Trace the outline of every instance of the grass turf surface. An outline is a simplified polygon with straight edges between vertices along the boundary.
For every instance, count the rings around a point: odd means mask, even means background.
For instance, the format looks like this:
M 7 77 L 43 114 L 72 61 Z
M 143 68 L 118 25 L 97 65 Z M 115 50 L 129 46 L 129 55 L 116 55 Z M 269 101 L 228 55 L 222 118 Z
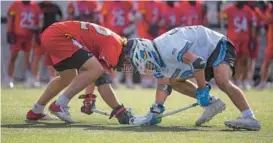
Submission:
M 246 92 L 247 97 L 251 106 L 255 113 L 257 118 L 261 121 L 262 127 L 261 131 L 246 131 L 242 130 L 238 131 L 225 127 L 223 121 L 234 119 L 240 116 L 240 112 L 235 107 L 226 95 L 218 90 L 215 89 L 211 92 L 225 101 L 227 105 L 227 109 L 222 113 L 218 115 L 209 122 L 200 127 L 194 127 L 195 120 L 201 115 L 202 110 L 199 106 L 166 118 L 157 126 L 140 126 L 119 125 L 115 119 L 110 120 L 106 117 L 99 114 L 85 115 L 80 112 L 80 107 L 83 101 L 74 98 L 69 105 L 71 107 L 70 111 L 72 116 L 78 123 L 67 125 L 60 121 L 45 121 L 38 124 L 29 124 L 24 122 L 26 113 L 33 105 L 37 100 L 44 89 L 28 89 L 19 88 L 15 89 L 2 89 L 1 94 L 1 139 L 2 143 L 83 143 L 87 142 L 94 143 L 104 143 L 108 142 L 115 143 L 143 143 L 147 142 L 164 143 L 168 142 L 172 143 L 177 142 L 181 143 L 200 142 L 230 142 L 234 143 L 241 142 L 258 142 L 273 143 L 273 90 L 267 90 L 260 92 L 254 90 Z M 154 90 L 136 89 L 132 90 L 121 88 L 116 90 L 119 101 L 126 106 L 130 106 L 136 115 L 145 115 L 154 99 Z M 165 105 L 167 111 L 183 107 L 195 102 L 195 100 L 174 92 L 168 99 Z M 98 109 L 111 111 L 99 96 L 96 104 Z M 46 112 L 48 111 L 46 106 Z

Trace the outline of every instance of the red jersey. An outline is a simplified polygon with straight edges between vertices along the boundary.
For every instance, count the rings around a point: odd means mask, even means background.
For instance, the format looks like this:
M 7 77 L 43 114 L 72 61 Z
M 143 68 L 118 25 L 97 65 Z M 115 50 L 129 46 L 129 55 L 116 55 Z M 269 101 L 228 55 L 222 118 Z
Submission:
M 166 26 L 167 30 L 169 26 L 170 27 L 175 27 L 181 25 L 181 14 L 179 9 L 179 5 L 175 4 L 177 5 L 174 5 L 174 7 L 171 7 L 166 4 L 165 4 L 163 8 L 163 12 L 164 26 Z
M 32 36 L 33 32 L 33 30 L 38 28 L 38 27 L 42 25 L 39 25 L 43 18 L 43 15 L 41 10 L 38 5 L 34 2 L 30 2 L 29 4 L 24 4 L 20 1 L 16 1 L 12 3 L 8 10 L 8 17 L 12 19 L 11 21 L 12 22 L 8 24 L 8 32 L 14 32 L 18 35 L 27 36 Z
M 53 62 L 56 63 L 64 59 L 62 58 L 67 56 L 67 57 L 71 56 L 74 52 L 78 50 L 78 48 L 73 48 L 70 46 L 53 46 L 56 45 L 65 45 L 66 43 L 60 44 L 61 40 L 67 35 L 81 44 L 84 47 L 78 47 L 80 48 L 84 48 L 92 53 L 100 62 L 105 68 L 109 70 L 111 68 L 117 65 L 119 57 L 122 51 L 123 46 L 122 39 L 120 36 L 108 29 L 98 25 L 91 23 L 87 22 L 73 21 L 62 22 L 56 23 L 50 26 L 43 34 L 42 40 L 48 40 L 43 45 L 50 54 L 50 51 L 58 51 L 61 55 L 63 50 L 64 55 L 59 57 L 62 57 L 56 60 L 59 60 Z M 79 46 L 79 45 L 72 40 L 74 45 Z M 72 43 L 68 39 L 68 45 Z M 51 44 L 55 41 L 60 43 Z M 54 34 L 49 35 L 51 31 Z M 60 40 L 54 40 L 57 38 L 59 38 Z
M 140 13 L 142 17 L 142 19 L 138 24 L 138 34 L 142 37 L 149 39 L 153 39 L 153 36 L 149 35 L 147 31 L 150 24 L 154 24 L 159 23 L 163 16 L 163 7 L 161 2 L 155 1 L 139 1 L 138 4 L 138 10 Z
M 203 25 L 205 24 L 204 21 L 205 15 L 202 3 L 201 3 L 197 1 L 195 5 L 192 5 L 188 2 L 181 2 L 180 6 L 181 20 L 183 22 L 181 22 L 183 26 L 199 25 Z
M 114 1 L 105 1 L 102 6 L 101 13 L 103 16 L 103 25 L 108 28 L 112 30 L 118 34 L 122 35 L 123 34 L 123 30 L 129 26 L 131 21 L 130 18 L 131 14 L 130 16 L 133 7 L 133 3 L 129 1 L 118 1 L 120 2 Z
M 86 18 L 86 16 L 95 15 L 93 14 L 97 12 L 98 3 L 95 1 L 73 1 L 69 3 L 67 8 L 68 18 L 66 19 L 71 20 L 72 20 L 76 18 L 79 18 L 81 20 L 85 20 Z
M 227 34 L 228 38 L 232 39 L 233 40 L 237 40 L 248 41 L 251 35 L 251 28 L 254 22 L 253 20 L 254 20 L 253 14 L 251 10 L 248 6 L 245 5 L 244 7 L 240 9 L 234 4 L 224 9 L 222 13 L 225 18 L 227 18 L 227 25 L 228 23 Z

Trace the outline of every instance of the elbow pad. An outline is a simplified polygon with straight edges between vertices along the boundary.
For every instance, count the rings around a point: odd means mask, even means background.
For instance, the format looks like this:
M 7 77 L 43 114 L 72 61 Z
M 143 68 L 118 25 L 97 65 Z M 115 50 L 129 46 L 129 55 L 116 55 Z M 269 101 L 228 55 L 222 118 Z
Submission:
M 193 61 L 193 63 L 191 65 L 194 72 L 199 71 L 205 69 L 206 65 L 206 63 L 202 57 L 199 57 L 194 60 L 196 61 Z

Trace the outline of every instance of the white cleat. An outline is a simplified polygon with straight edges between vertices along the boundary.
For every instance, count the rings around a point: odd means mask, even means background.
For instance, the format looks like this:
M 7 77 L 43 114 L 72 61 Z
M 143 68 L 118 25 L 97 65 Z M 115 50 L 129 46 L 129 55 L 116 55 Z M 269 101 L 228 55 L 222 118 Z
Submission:
M 241 117 L 235 120 L 225 121 L 224 124 L 229 127 L 235 129 L 244 129 L 254 131 L 259 131 L 261 127 L 260 124 L 261 123 L 257 120 L 251 117 L 249 117 L 243 118 Z
M 220 113 L 225 110 L 226 106 L 224 102 L 220 99 L 213 99 L 211 104 L 206 107 L 204 107 L 205 110 L 201 116 L 195 123 L 196 126 L 199 126 L 204 123 L 210 121 L 213 117 L 219 113 Z
M 56 105 L 54 101 L 49 107 L 50 112 L 55 115 L 60 119 L 68 123 L 74 123 L 76 122 L 72 119 L 68 110 L 69 109 L 68 107 L 64 107 L 59 105 Z

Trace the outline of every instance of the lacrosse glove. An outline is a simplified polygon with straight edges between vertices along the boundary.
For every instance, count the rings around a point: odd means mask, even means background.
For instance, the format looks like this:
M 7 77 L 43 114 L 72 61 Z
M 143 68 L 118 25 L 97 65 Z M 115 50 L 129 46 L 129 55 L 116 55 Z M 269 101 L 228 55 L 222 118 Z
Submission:
M 79 96 L 79 99 L 84 99 L 83 104 L 81 107 L 81 112 L 87 114 L 87 115 L 91 115 L 93 113 L 93 109 L 97 108 L 95 107 L 96 99 L 97 96 L 93 94 L 83 94 Z
M 125 108 L 122 104 L 114 108 L 110 115 L 109 119 L 113 118 L 111 117 L 115 117 L 117 118 L 119 123 L 122 124 L 129 124 L 130 119 L 133 117 L 134 117 L 132 112 L 130 108 L 126 109 L 128 108 Z

